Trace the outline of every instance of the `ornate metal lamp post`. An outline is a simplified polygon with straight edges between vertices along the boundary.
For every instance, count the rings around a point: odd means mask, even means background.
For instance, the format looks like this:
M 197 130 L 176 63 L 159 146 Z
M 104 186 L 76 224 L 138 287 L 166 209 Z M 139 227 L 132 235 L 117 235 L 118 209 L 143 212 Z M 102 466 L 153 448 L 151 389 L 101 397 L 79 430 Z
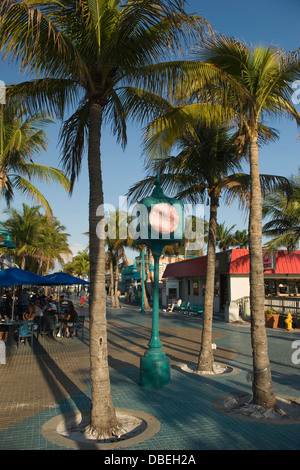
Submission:
M 16 247 L 12 241 L 11 236 L 11 230 L 5 226 L 1 221 L 0 223 L 0 234 L 6 235 L 4 242 L 0 244 L 0 248 L 2 248 L 15 249 Z M 1 269 L 3 268 L 2 266 L 3 262 L 1 262 Z
M 159 261 L 163 248 L 168 245 L 182 241 L 184 226 L 183 206 L 181 202 L 173 198 L 169 198 L 164 194 L 160 185 L 159 177 L 157 177 L 154 190 L 150 196 L 146 197 L 138 204 L 146 210 L 141 210 L 139 214 L 140 220 L 140 226 L 144 229 L 143 233 L 149 235 L 135 240 L 136 244 L 145 244 L 151 249 L 154 260 L 153 312 L 152 315 L 152 333 L 151 338 L 148 344 L 149 347 L 140 361 L 140 383 L 142 386 L 159 388 L 168 384 L 170 380 L 170 360 L 161 349 L 162 345 L 159 338 Z

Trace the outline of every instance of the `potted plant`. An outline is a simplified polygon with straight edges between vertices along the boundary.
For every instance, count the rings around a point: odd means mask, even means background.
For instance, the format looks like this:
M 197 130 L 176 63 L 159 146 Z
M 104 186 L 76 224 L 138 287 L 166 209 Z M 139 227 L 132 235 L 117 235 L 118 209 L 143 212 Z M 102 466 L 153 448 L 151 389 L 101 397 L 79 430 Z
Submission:
M 266 327 L 273 328 L 277 328 L 278 326 L 278 325 L 280 314 L 278 313 L 274 310 L 270 308 L 265 309 L 265 313 Z

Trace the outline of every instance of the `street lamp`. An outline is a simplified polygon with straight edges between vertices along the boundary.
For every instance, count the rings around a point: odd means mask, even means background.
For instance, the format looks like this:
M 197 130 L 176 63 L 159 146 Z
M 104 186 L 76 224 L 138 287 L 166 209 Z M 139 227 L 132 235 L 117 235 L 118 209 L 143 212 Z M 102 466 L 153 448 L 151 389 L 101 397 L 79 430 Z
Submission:
M 183 209 L 183 204 L 176 199 L 167 197 L 164 193 L 160 185 L 160 180 L 158 176 L 155 183 L 155 187 L 151 195 L 142 199 L 138 206 L 143 206 L 146 210 L 137 210 L 140 224 L 144 229 L 140 233 L 147 234 L 145 238 L 139 238 L 135 240 L 135 244 L 142 244 L 147 246 L 151 249 L 154 260 L 153 312 L 152 315 L 152 333 L 151 338 L 148 344 L 149 348 L 140 359 L 140 382 L 141 386 L 158 388 L 169 384 L 170 378 L 170 360 L 161 349 L 162 345 L 159 338 L 159 262 L 162 251 L 165 246 L 182 241 L 184 224 Z
M 4 242 L 0 244 L 0 248 L 2 248 L 15 249 L 16 247 L 12 241 L 11 236 L 11 230 L 5 226 L 1 221 L 0 223 L 0 234 L 6 235 Z

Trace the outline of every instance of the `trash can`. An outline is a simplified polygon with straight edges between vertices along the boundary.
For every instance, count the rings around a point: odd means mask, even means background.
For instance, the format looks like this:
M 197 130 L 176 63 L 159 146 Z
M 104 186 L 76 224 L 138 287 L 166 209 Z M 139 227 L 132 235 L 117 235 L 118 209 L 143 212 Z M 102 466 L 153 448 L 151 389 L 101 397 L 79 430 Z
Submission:
M 239 306 L 236 302 L 232 301 L 231 302 L 226 304 L 225 309 L 225 321 L 228 322 L 234 322 L 239 320 Z

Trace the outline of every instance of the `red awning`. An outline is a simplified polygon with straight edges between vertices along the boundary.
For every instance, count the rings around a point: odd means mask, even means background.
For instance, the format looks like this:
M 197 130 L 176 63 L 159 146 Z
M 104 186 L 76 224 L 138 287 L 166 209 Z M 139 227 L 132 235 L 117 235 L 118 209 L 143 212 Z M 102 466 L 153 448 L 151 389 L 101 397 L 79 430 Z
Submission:
M 167 265 L 163 278 L 173 277 L 177 278 L 184 277 L 191 277 L 205 275 L 206 273 L 206 262 L 207 256 L 202 256 L 204 257 L 195 258 Z M 296 250 L 289 253 L 287 250 L 281 250 L 276 252 L 276 270 L 266 270 L 264 274 L 300 274 L 300 250 Z M 220 271 L 216 267 L 216 273 L 233 274 L 249 274 L 250 265 L 248 249 L 231 249 L 227 254 L 231 254 L 228 269 Z M 215 257 L 218 261 L 218 252 Z

